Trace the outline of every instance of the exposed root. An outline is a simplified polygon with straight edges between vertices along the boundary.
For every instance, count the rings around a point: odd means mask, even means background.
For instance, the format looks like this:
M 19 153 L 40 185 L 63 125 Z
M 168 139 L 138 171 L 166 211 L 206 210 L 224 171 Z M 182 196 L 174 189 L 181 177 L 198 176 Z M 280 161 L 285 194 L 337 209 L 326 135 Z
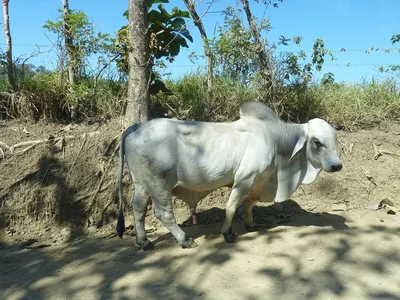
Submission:
M 378 149 L 376 145 L 374 144 L 373 143 L 374 155 L 374 159 L 377 160 L 382 154 Z
M 95 191 L 91 192 L 90 192 L 84 195 L 80 196 L 75 199 L 75 202 L 78 202 L 90 197 L 94 195 L 92 194 L 95 194 Z M 113 182 L 112 180 L 106 184 L 102 187 L 101 188 L 99 191 L 99 193 L 103 192 L 103 191 L 107 190 L 107 189 Z
M 104 180 L 109 169 L 114 156 L 118 150 L 119 148 L 119 143 L 115 148 L 104 170 L 103 176 L 101 178 L 96 190 L 93 195 L 89 203 L 90 203 L 86 210 L 88 211 L 92 209 L 95 205 L 96 198 L 98 194 L 102 187 Z
M 380 149 L 379 150 L 375 144 L 373 144 L 374 150 L 374 159 L 376 160 L 381 156 L 384 154 L 392 155 L 397 156 L 399 156 L 400 158 L 400 153 L 393 152 L 388 150 Z

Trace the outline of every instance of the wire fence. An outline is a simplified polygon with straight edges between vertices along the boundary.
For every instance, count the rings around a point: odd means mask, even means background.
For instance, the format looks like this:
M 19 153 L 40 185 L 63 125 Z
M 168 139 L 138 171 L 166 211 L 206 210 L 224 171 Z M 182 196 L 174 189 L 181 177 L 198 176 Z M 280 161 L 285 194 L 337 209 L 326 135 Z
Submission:
M 393 70 L 393 66 L 399 65 L 400 48 L 386 48 L 372 47 L 368 49 L 348 49 L 344 48 L 338 49 L 328 49 L 333 55 L 334 59 L 332 61 L 329 55 L 326 55 L 325 63 L 322 65 L 326 72 L 332 72 L 345 73 L 348 68 L 355 69 L 356 77 L 362 77 L 362 72 L 376 75 L 381 74 L 387 71 Z M 59 63 L 59 59 L 57 49 L 55 45 L 47 44 L 18 44 L 13 44 L 13 50 L 15 54 L 14 60 L 19 64 L 23 63 L 34 68 L 44 67 L 46 70 L 53 71 L 57 69 Z M 166 67 L 161 73 L 168 73 L 170 69 L 172 77 L 178 77 L 186 73 L 201 71 L 206 71 L 206 62 L 204 58 L 204 49 L 197 47 L 181 48 L 181 52 L 174 63 L 166 63 Z M 286 55 L 292 53 L 298 55 L 301 53 L 306 53 L 308 58 L 305 60 L 299 60 L 299 65 L 302 66 L 309 62 L 311 54 L 314 50 L 306 49 L 292 49 L 284 50 L 279 49 L 274 51 L 274 55 Z M 87 60 L 87 70 L 94 74 L 104 66 L 98 64 L 96 57 L 92 57 Z M 109 76 L 114 76 L 117 69 L 116 64 L 111 64 L 103 74 L 113 74 Z M 5 54 L 5 43 L 0 43 L 1 52 Z M 196 61 L 190 60 L 188 56 L 200 58 Z

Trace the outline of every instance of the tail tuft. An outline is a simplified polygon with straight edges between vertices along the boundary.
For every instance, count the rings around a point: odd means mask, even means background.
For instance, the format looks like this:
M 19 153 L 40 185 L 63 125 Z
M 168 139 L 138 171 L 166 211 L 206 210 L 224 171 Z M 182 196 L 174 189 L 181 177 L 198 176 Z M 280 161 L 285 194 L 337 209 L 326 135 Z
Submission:
M 116 229 L 119 237 L 122 238 L 125 230 L 125 223 L 124 216 L 122 208 L 119 211 L 117 224 Z

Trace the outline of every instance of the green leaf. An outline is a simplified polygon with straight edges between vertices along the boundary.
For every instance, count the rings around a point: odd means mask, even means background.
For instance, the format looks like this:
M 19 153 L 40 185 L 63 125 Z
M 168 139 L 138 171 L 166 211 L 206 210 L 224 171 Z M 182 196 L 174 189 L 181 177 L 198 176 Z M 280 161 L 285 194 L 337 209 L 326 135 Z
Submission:
M 179 33 L 189 40 L 189 41 L 193 42 L 193 40 L 192 36 L 191 36 L 189 31 L 186 29 L 184 29 L 179 32 Z
M 188 43 L 187 45 L 186 39 L 185 39 L 178 35 L 176 35 L 175 40 L 177 40 L 180 44 L 183 48 L 184 47 L 189 48 Z
M 171 27 L 176 30 L 178 30 L 182 28 L 186 28 L 185 27 L 186 24 L 184 19 L 180 18 L 175 18 L 171 23 Z
M 393 35 L 391 38 L 392 45 L 393 44 L 399 42 L 400 42 L 400 34 L 396 34 L 398 35 Z
M 158 8 L 163 15 L 168 18 L 168 19 L 167 23 L 170 19 L 172 19 L 173 16 L 166 11 L 166 9 L 165 9 L 163 4 L 159 4 L 161 5 L 158 5 Z
M 180 50 L 180 46 L 181 46 L 179 41 L 175 39 L 176 40 L 174 40 L 170 43 L 169 48 L 170 51 L 169 51 L 172 56 L 175 56 L 179 54 Z
M 302 39 L 302 37 L 300 36 L 296 36 L 298 37 L 293 37 L 292 39 L 295 44 L 299 45 L 301 43 Z
M 154 10 L 151 10 L 148 14 L 148 23 L 150 24 L 160 22 L 165 23 L 169 22 L 170 18 L 164 14 Z
M 152 5 L 159 3 L 169 3 L 169 1 L 167 0 L 148 0 L 147 2 L 147 6 L 148 10 L 150 9 Z
M 175 7 L 172 10 L 171 18 L 172 17 L 178 17 L 189 18 L 190 16 L 189 12 L 187 11 L 181 11 L 179 8 Z

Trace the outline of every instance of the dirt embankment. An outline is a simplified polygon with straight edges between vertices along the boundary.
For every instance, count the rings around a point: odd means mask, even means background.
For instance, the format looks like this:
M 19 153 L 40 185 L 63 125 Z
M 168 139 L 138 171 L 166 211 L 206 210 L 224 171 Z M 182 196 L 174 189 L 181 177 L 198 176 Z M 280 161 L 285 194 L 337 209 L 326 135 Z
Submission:
M 389 209 L 369 210 L 365 208 L 384 200 L 396 207 L 400 207 L 400 125 L 386 125 L 376 129 L 353 133 L 339 132 L 344 168 L 340 173 L 330 174 L 322 173 L 313 185 L 300 187 L 290 201 L 285 202 L 283 211 L 277 212 L 268 205 L 259 205 L 254 208 L 255 221 L 261 226 L 258 231 L 249 233 L 244 230 L 240 210 L 232 226 L 239 236 L 236 243 L 226 244 L 219 233 L 224 217 L 224 207 L 229 192 L 228 188 L 215 191 L 199 204 L 198 225 L 186 225 L 190 222 L 188 207 L 179 200 L 174 200 L 176 217 L 188 234 L 196 239 L 198 248 L 182 251 L 168 232 L 154 217 L 150 208 L 146 222 L 149 237 L 155 244 L 155 251 L 145 252 L 135 249 L 133 231 L 128 231 L 123 241 L 115 237 L 114 229 L 117 209 L 114 203 L 118 156 L 114 154 L 122 127 L 117 120 L 103 124 L 69 126 L 49 124 L 27 124 L 16 122 L 0 123 L 0 212 L 0 299 L 146 299 L 153 298 L 186 299 L 190 298 L 217 299 L 400 299 L 400 213 L 388 214 Z M 131 197 L 131 184 L 125 169 L 125 200 Z M 127 226 L 133 217 L 127 214 Z
M 119 119 L 107 123 L 70 125 L 35 123 L 1 122 L 0 139 L 0 221 L 1 234 L 3 238 L 20 241 L 31 239 L 54 241 L 63 241 L 91 233 L 113 230 L 116 216 L 115 193 L 118 157 L 116 152 L 122 127 Z M 352 133 L 338 132 L 344 163 L 343 171 L 334 175 L 322 173 L 314 184 L 300 187 L 292 198 L 305 209 L 311 212 L 323 212 L 337 209 L 346 211 L 363 208 L 386 198 L 400 207 L 400 162 L 400 125 L 388 124 L 380 128 Z M 221 218 L 229 189 L 216 190 L 199 204 L 199 211 L 209 211 L 204 222 L 211 223 Z M 186 221 L 189 217 L 188 207 L 179 200 L 175 200 L 176 216 L 179 223 Z M 127 202 L 127 212 L 130 213 L 131 182 L 125 167 L 125 198 Z M 160 224 L 149 209 L 148 225 L 154 229 L 158 228 Z

